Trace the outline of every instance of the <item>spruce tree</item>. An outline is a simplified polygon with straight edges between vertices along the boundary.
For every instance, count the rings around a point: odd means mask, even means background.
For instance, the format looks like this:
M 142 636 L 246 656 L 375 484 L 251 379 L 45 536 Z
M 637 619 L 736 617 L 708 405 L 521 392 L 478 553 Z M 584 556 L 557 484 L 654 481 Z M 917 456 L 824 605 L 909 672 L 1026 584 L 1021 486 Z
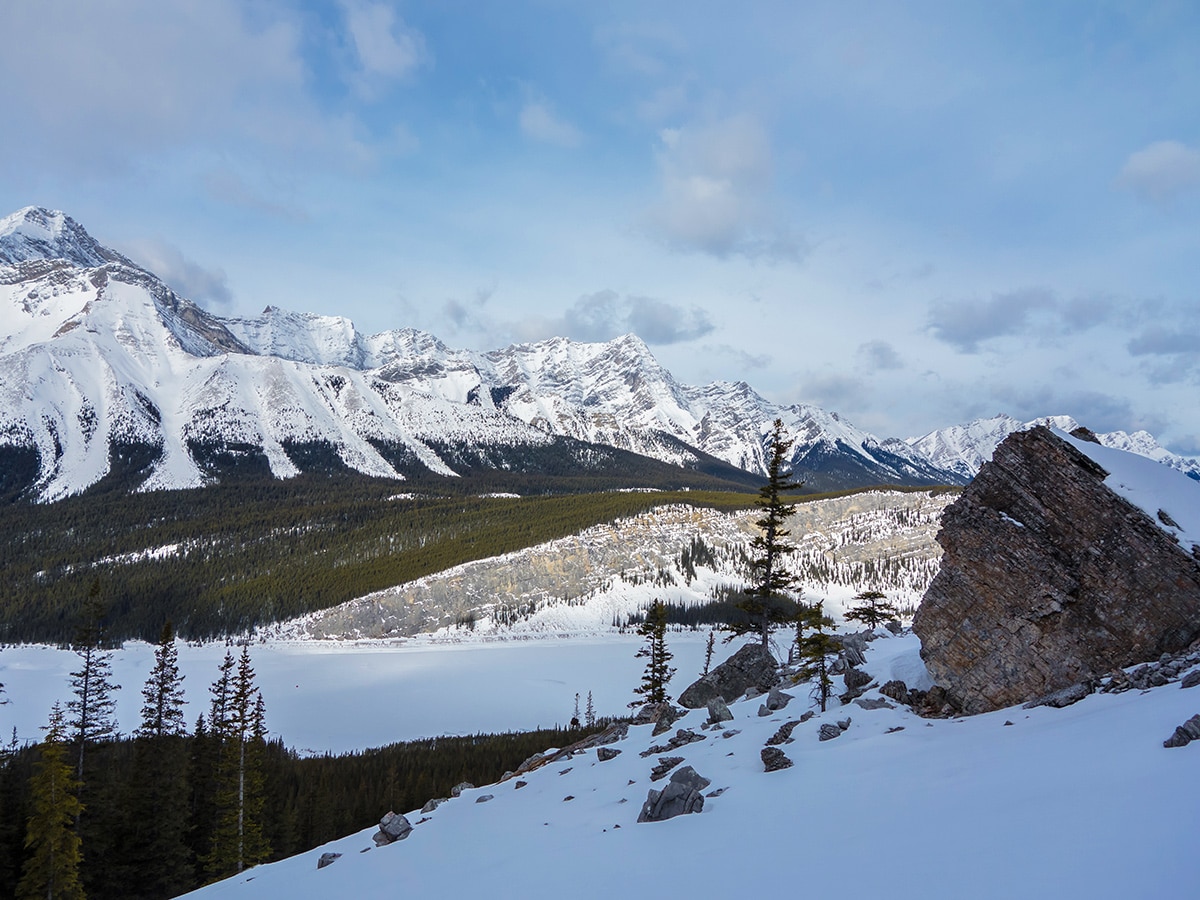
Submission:
M 898 618 L 899 613 L 894 604 L 888 602 L 884 593 L 873 590 L 868 590 L 859 593 L 852 599 L 861 602 L 847 611 L 844 617 L 848 620 L 858 621 L 873 629 L 891 620 Z
M 218 682 L 213 686 L 214 700 L 212 730 L 218 744 L 215 799 L 217 808 L 217 819 L 206 866 L 209 876 L 214 880 L 240 872 L 267 859 L 271 852 L 263 831 L 265 730 L 265 706 L 255 684 L 248 647 L 244 645 L 235 671 L 230 671 L 231 654 L 227 654 Z
M 647 610 L 645 619 L 638 627 L 637 632 L 646 639 L 646 645 L 635 654 L 640 658 L 647 658 L 647 664 L 640 684 L 633 692 L 641 698 L 630 703 L 631 708 L 645 703 L 658 704 L 668 701 L 666 686 L 676 671 L 668 665 L 673 656 L 666 647 L 667 611 L 661 600 L 655 600 Z
M 825 712 L 832 687 L 832 679 L 829 672 L 831 657 L 837 653 L 840 648 L 840 642 L 824 630 L 833 626 L 833 620 L 823 614 L 823 603 L 818 603 L 809 608 L 814 611 L 807 622 L 812 630 L 801 638 L 800 647 L 801 668 L 798 674 L 799 679 L 812 679 L 814 683 L 812 695 L 819 705 L 821 712 Z
M 781 418 L 773 422 L 768 451 L 768 481 L 759 489 L 759 496 L 754 504 L 763 512 L 755 524 L 760 532 L 751 540 L 753 584 L 747 588 L 737 608 L 746 613 L 748 621 L 726 625 L 734 636 L 751 633 L 757 636 L 764 650 L 769 649 L 770 636 L 776 627 L 789 621 L 793 617 L 795 600 L 790 595 L 799 579 L 785 567 L 785 559 L 797 549 L 786 540 L 791 533 L 784 527 L 786 521 L 795 511 L 795 504 L 785 502 L 783 494 L 802 488 L 803 482 L 794 480 L 786 459 L 795 441 L 787 437 Z
M 183 716 L 183 676 L 179 675 L 173 627 L 168 623 L 163 630 L 156 648 L 154 666 L 143 690 L 142 722 L 136 732 L 135 768 L 139 775 L 137 783 L 131 786 L 123 806 L 127 814 L 126 837 L 119 849 L 125 874 L 126 897 L 149 900 L 176 896 L 193 886 L 193 872 L 187 840 L 187 817 L 180 812 L 188 807 L 189 795 L 186 734 Z
M 706 645 L 703 669 L 701 673 L 701 677 L 705 676 L 709 673 L 714 652 L 715 646 L 715 631 L 710 629 Z
M 68 702 L 69 721 L 68 727 L 76 748 L 76 780 L 85 783 L 84 765 L 86 748 L 90 744 L 111 739 L 117 735 L 114 692 L 121 687 L 112 681 L 111 651 L 105 648 L 104 609 L 99 596 L 99 581 L 94 581 L 85 604 L 84 620 L 77 633 L 73 647 L 80 660 L 80 669 L 70 674 L 74 698 Z
M 26 860 L 17 890 L 17 900 L 83 900 L 84 894 L 80 878 L 81 840 L 73 826 L 82 809 L 77 794 L 78 786 L 67 758 L 66 731 L 61 708 L 55 703 L 31 782 L 32 810 L 27 826 L 25 846 L 31 853 Z

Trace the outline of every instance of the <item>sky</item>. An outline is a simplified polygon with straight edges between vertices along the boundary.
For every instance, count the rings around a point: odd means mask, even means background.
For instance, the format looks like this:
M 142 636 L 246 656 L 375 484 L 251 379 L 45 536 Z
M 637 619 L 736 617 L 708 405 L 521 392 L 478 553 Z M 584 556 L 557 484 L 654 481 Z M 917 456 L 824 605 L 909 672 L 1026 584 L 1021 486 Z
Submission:
M 981 416 L 1070 414 L 1096 431 L 1148 429 L 1173 451 L 1200 455 L 1200 5 L 1193 2 L 1015 2 L 643 2 L 307 0 L 9 0 L 1 5 L 0 215 L 31 204 L 59 209 L 214 313 L 251 317 L 267 306 L 349 317 L 366 333 L 416 326 L 453 346 L 484 350 L 560 335 L 591 342 L 635 331 L 681 382 L 746 381 L 773 402 L 818 404 L 881 436 L 909 437 Z

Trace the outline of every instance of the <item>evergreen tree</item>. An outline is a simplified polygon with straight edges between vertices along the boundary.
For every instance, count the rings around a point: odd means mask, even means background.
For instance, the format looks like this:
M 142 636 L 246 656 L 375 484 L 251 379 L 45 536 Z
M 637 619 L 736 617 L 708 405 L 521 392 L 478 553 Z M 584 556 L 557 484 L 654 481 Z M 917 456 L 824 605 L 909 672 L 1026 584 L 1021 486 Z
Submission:
M 861 622 L 868 627 L 873 629 L 893 619 L 898 618 L 899 613 L 894 604 L 887 602 L 886 595 L 876 590 L 866 590 L 854 596 L 853 600 L 861 601 L 859 605 L 851 608 L 845 614 L 845 619 Z
M 734 636 L 755 633 L 764 649 L 768 649 L 770 637 L 775 628 L 791 619 L 795 601 L 789 595 L 799 579 L 785 568 L 785 558 L 797 549 L 785 539 L 791 534 L 783 525 L 795 511 L 795 505 L 784 501 L 784 493 L 801 488 L 803 482 L 793 480 L 793 474 L 787 465 L 787 457 L 794 441 L 787 436 L 781 419 L 776 419 L 773 425 L 768 452 L 768 481 L 760 489 L 756 505 L 763 513 L 755 523 L 760 532 L 751 540 L 753 583 L 736 606 L 747 615 L 747 621 L 730 623 L 726 626 Z
M 798 679 L 812 679 L 814 683 L 812 695 L 819 705 L 821 711 L 825 713 L 832 686 L 832 679 L 829 672 L 830 660 L 840 649 L 840 642 L 824 630 L 833 626 L 833 620 L 823 614 L 823 603 L 818 603 L 809 608 L 814 610 L 809 619 L 810 633 L 801 637 L 800 654 L 802 665 L 798 675 Z
M 17 900 L 82 900 L 84 893 L 80 879 L 81 841 L 73 826 L 82 809 L 77 796 L 78 782 L 73 778 L 65 744 L 66 729 L 61 708 L 55 703 L 31 782 L 32 810 L 27 826 L 25 846 L 32 854 L 27 858 L 17 890 Z
M 593 728 L 596 723 L 596 716 L 592 693 L 589 689 L 587 696 L 585 715 L 585 723 L 588 728 Z
M 142 738 L 160 738 L 183 735 L 186 731 L 183 713 L 183 677 L 179 672 L 173 625 L 169 622 L 165 624 L 155 651 L 155 662 L 150 676 L 143 689 L 142 723 L 134 734 Z
M 648 659 L 641 683 L 633 692 L 641 697 L 630 703 L 631 708 L 644 703 L 656 704 L 666 702 L 669 698 L 666 692 L 666 686 L 676 671 L 668 665 L 673 656 L 666 647 L 667 611 L 661 600 L 655 600 L 647 611 L 645 620 L 638 626 L 637 632 L 646 639 L 646 645 L 637 652 L 637 657 Z
M 180 812 L 188 807 L 189 795 L 186 732 L 183 716 L 183 676 L 179 675 L 173 627 L 168 623 L 164 628 L 155 652 L 154 666 L 143 690 L 142 722 L 136 732 L 135 769 L 139 776 L 136 784 L 131 785 L 122 806 L 126 812 L 125 837 L 118 850 L 125 875 L 126 897 L 150 900 L 175 896 L 188 890 L 193 884 L 193 871 L 187 839 L 187 818 Z
M 706 645 L 704 664 L 701 674 L 701 678 L 705 676 L 710 672 L 711 662 L 714 653 L 715 645 L 715 631 L 710 629 Z
M 265 706 L 255 684 L 248 647 L 244 645 L 235 672 L 230 673 L 225 663 L 214 690 L 213 733 L 218 743 L 218 760 L 215 795 L 217 808 L 217 818 L 206 868 L 213 880 L 240 872 L 268 858 L 270 850 L 263 831 L 264 788 Z M 227 653 L 226 662 L 233 658 Z
M 68 702 L 69 721 L 68 726 L 76 747 L 76 779 L 84 784 L 85 749 L 89 744 L 111 739 L 116 736 L 115 699 L 112 693 L 121 687 L 112 682 L 111 651 L 104 648 L 105 636 L 103 623 L 104 609 L 99 596 L 100 590 L 99 581 L 94 581 L 85 604 L 84 621 L 77 633 L 73 648 L 80 659 L 80 669 L 70 674 L 74 698 Z

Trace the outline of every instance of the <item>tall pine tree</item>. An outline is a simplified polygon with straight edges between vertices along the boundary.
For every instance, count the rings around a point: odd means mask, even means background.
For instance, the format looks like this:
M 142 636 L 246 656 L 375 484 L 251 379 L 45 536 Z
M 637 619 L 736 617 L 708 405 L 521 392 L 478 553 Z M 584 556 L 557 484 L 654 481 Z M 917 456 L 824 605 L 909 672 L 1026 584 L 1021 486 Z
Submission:
M 187 838 L 187 817 L 180 812 L 188 807 L 189 797 L 186 732 L 183 715 L 183 678 L 178 669 L 174 630 L 169 622 L 163 629 L 156 649 L 154 666 L 143 690 L 142 721 L 135 733 L 135 770 L 140 774 L 137 783 L 131 786 L 123 806 L 126 813 L 125 839 L 119 849 L 127 887 L 126 898 L 144 900 L 173 897 L 188 890 L 193 884 L 193 870 Z
M 211 727 L 218 744 L 216 791 L 217 818 L 205 869 L 213 880 L 237 873 L 268 859 L 270 849 L 263 830 L 265 731 L 265 706 L 256 687 L 248 647 L 244 645 L 235 671 L 230 671 L 231 656 L 227 654 L 218 683 L 213 685 L 214 701 Z
M 17 890 L 17 900 L 83 900 L 84 893 L 80 879 L 81 840 L 73 825 L 82 809 L 77 795 L 78 783 L 75 779 L 67 756 L 66 731 L 61 708 L 55 703 L 31 782 L 32 810 L 27 826 L 25 845 L 29 852 Z
M 100 581 L 94 581 L 84 607 L 84 619 L 77 633 L 73 647 L 80 660 L 80 669 L 70 674 L 74 698 L 68 702 L 69 730 L 76 747 L 76 778 L 82 783 L 85 779 L 85 751 L 88 745 L 113 738 L 117 733 L 114 691 L 121 688 L 112 681 L 111 651 L 105 647 L 104 608 L 100 598 Z
M 797 549 L 787 541 L 790 533 L 784 526 L 786 521 L 795 511 L 795 505 L 785 502 L 784 495 L 801 487 L 803 482 L 793 480 L 793 474 L 787 464 L 788 455 L 794 441 L 787 436 L 781 419 L 775 419 L 768 445 L 768 481 L 760 488 L 756 506 L 763 512 L 755 524 L 759 531 L 751 542 L 753 583 L 746 589 L 744 597 L 736 606 L 748 616 L 744 623 L 730 623 L 727 627 L 734 635 L 753 634 L 757 636 L 764 650 L 769 649 L 770 635 L 778 626 L 792 620 L 796 601 L 790 595 L 799 579 L 785 567 L 786 557 Z
M 662 601 L 656 599 L 647 610 L 645 619 L 638 627 L 637 632 L 647 640 L 645 646 L 637 652 L 637 656 L 648 660 L 641 682 L 633 692 L 640 697 L 629 705 L 635 707 L 643 703 L 656 704 L 666 702 L 669 698 L 666 692 L 666 686 L 675 672 L 675 668 L 670 668 L 669 663 L 673 656 L 667 648 L 665 638 L 667 627 L 667 610 Z

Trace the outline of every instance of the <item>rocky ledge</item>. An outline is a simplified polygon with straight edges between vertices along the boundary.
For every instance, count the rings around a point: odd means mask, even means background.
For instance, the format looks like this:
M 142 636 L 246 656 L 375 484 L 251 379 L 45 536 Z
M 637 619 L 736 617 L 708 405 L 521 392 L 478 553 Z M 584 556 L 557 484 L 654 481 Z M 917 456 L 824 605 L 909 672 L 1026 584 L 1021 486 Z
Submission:
M 1200 635 L 1200 562 L 1151 518 L 1103 484 L 1108 472 L 1044 426 L 1007 437 L 959 499 L 945 511 L 937 539 L 944 551 L 942 566 L 924 597 L 913 625 L 927 669 L 953 706 L 968 714 L 1027 702 L 1121 668 L 1182 650 Z

